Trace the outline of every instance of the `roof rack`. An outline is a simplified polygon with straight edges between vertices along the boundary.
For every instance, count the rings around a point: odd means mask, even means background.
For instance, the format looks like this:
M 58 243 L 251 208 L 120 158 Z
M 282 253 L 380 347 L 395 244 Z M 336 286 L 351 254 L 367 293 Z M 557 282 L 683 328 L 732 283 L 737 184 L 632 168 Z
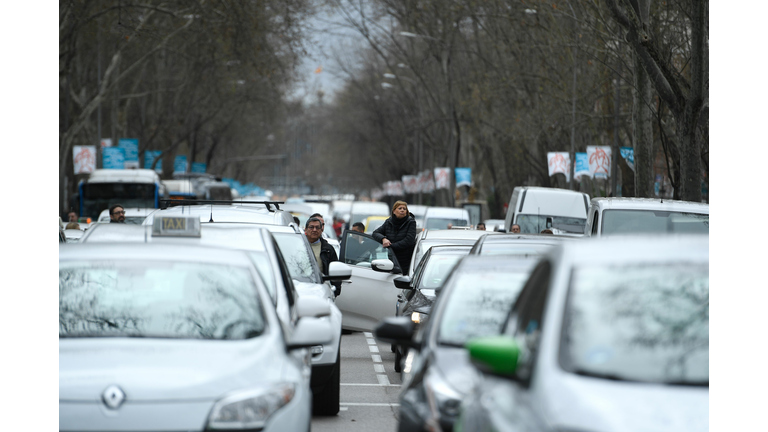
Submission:
M 284 201 L 251 201 L 229 200 L 206 200 L 192 199 L 176 200 L 163 199 L 159 200 L 161 209 L 165 209 L 169 207 L 194 205 L 209 204 L 220 204 L 224 205 L 243 204 L 264 204 L 269 211 L 274 210 L 269 206 L 273 204 L 276 210 L 280 210 L 279 204 L 284 204 Z

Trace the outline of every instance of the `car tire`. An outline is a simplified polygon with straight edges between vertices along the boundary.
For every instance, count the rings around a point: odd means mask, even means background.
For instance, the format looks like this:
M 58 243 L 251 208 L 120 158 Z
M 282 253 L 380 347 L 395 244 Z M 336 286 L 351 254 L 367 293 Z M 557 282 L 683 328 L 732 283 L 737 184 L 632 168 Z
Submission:
M 395 350 L 395 355 L 394 368 L 395 372 L 401 372 L 402 367 L 401 366 L 402 355 L 398 349 Z
M 340 407 L 340 365 L 341 357 L 339 352 L 337 355 L 337 360 L 334 366 L 332 374 L 328 381 L 325 388 L 320 392 L 313 395 L 313 415 L 328 416 L 332 416 L 338 414 Z

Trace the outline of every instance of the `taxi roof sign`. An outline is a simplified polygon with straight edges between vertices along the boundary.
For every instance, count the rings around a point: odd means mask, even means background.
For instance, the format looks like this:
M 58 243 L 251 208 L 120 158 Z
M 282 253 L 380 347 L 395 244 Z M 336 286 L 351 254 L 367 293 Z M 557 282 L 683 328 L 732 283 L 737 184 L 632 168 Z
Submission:
M 181 216 L 163 216 L 154 218 L 153 222 L 152 237 L 164 236 L 187 237 L 201 237 L 201 227 L 199 217 Z

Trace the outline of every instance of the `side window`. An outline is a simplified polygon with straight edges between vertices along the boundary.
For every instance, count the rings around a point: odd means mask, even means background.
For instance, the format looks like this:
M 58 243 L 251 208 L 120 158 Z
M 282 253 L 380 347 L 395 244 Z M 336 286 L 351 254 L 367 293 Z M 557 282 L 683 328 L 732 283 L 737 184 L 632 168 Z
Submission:
M 598 227 L 599 219 L 598 221 L 599 216 L 599 212 L 596 208 L 592 222 L 591 233 L 592 237 L 596 235 L 598 231 Z
M 289 271 L 287 267 L 283 256 L 278 246 L 273 239 L 273 247 L 276 254 L 280 272 L 280 278 L 282 281 L 286 292 L 288 303 L 291 308 L 294 306 L 295 300 L 298 295 L 293 284 L 292 278 Z
M 343 256 L 343 262 L 347 264 L 360 266 L 370 268 L 370 263 L 375 259 L 389 259 L 388 250 L 371 237 L 352 231 L 347 231 L 345 234 L 345 246 L 342 252 Z

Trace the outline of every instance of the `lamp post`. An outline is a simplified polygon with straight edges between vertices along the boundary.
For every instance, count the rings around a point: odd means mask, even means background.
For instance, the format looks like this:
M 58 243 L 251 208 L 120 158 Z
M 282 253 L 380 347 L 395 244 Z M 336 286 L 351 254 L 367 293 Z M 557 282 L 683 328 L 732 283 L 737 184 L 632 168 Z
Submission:
M 449 157 L 452 173 L 459 164 L 460 150 L 461 143 L 460 138 L 460 132 L 458 128 L 458 122 L 456 118 L 452 90 L 452 83 L 449 65 L 451 53 L 451 46 L 442 40 L 431 36 L 412 33 L 410 32 L 400 32 L 401 36 L 412 38 L 421 38 L 431 40 L 440 44 L 442 49 L 440 55 L 443 76 L 447 86 L 448 98 L 447 114 L 450 115 L 453 121 L 453 125 L 450 129 L 455 138 L 455 148 L 453 157 Z M 449 191 L 449 201 L 451 207 L 455 206 L 455 200 L 453 191 L 455 188 L 455 178 L 451 174 L 450 179 L 451 188 Z

